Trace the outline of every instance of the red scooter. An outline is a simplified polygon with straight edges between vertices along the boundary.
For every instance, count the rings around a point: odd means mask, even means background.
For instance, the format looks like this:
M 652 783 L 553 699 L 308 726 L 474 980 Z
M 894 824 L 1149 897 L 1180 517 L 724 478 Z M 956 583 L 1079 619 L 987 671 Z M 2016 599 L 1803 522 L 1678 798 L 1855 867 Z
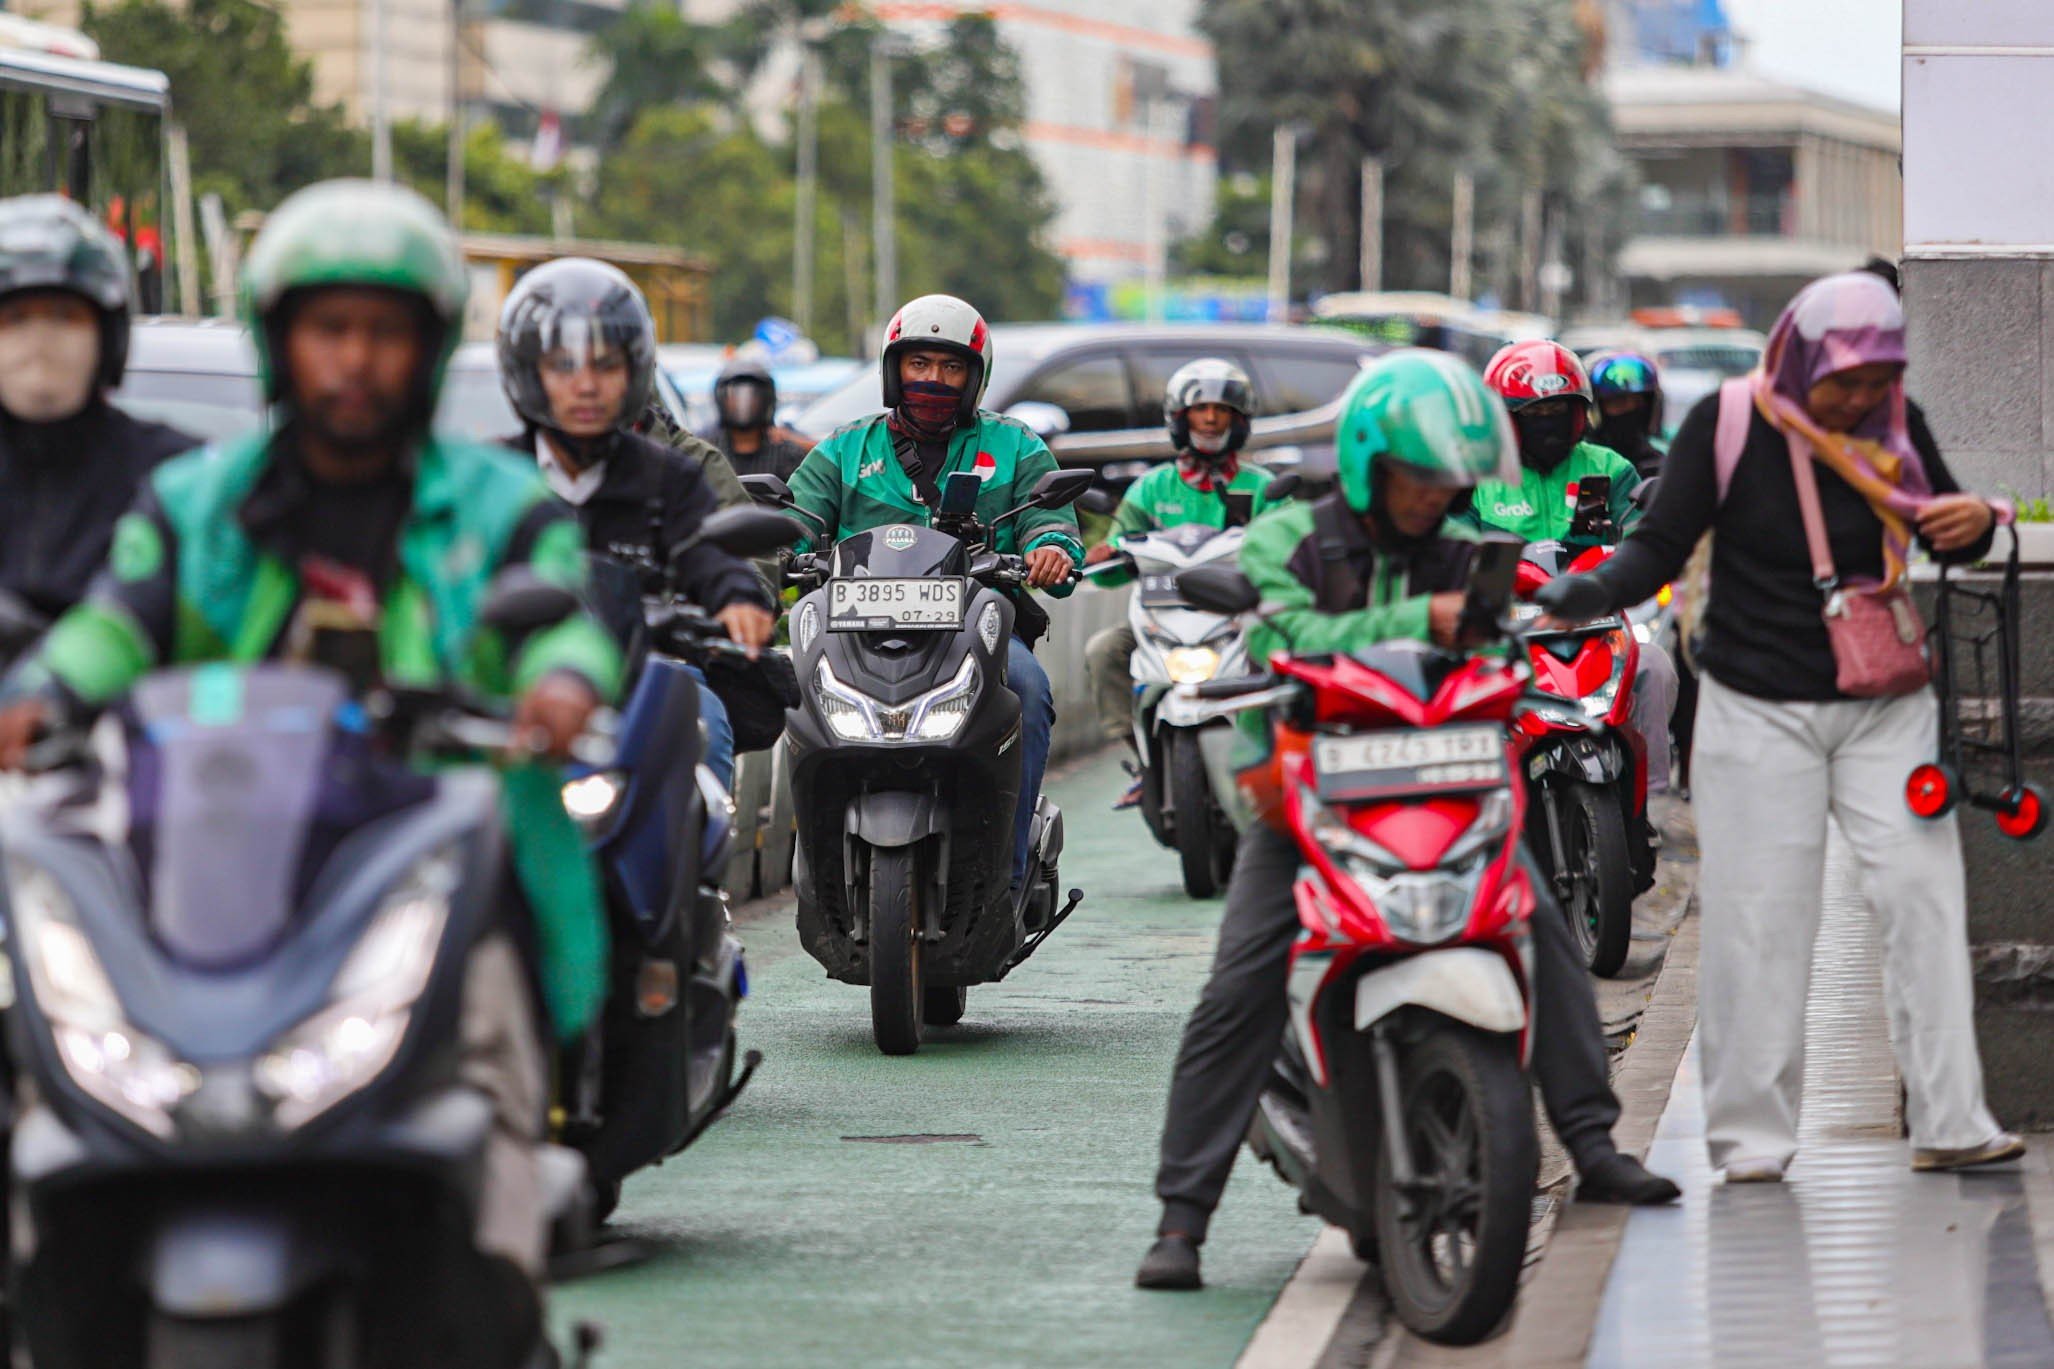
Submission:
M 1516 725 L 1524 737 L 1522 775 L 1527 789 L 1529 842 L 1568 918 L 1586 963 L 1600 977 L 1617 974 L 1630 951 L 1633 900 L 1653 883 L 1655 855 L 1648 838 L 1646 743 L 1628 721 L 1641 647 L 1626 617 L 1615 614 L 1571 629 L 1523 632 L 1535 686 L 1558 701 L 1522 710 Z M 1556 575 L 1590 570 L 1612 554 L 1611 547 L 1593 547 L 1573 557 L 1560 543 L 1529 543 L 1517 574 L 1516 591 L 1523 601 Z M 1540 610 L 1523 603 L 1514 620 L 1532 622 Z
M 1537 1166 L 1537 1144 L 1527 1075 L 1533 890 L 1517 858 L 1524 805 L 1510 725 L 1529 688 L 1521 665 L 1449 653 L 1422 643 L 1387 643 L 1347 656 L 1272 657 L 1268 676 L 1185 687 L 1223 712 L 1269 708 L 1273 743 L 1267 761 L 1241 775 L 1242 788 L 1262 820 L 1293 838 L 1305 861 L 1294 891 L 1302 924 L 1289 975 L 1290 1027 L 1249 1135 L 1251 1148 L 1301 1193 L 1305 1206 L 1348 1232 L 1357 1255 L 1379 1266 L 1400 1320 L 1423 1337 L 1454 1344 L 1478 1341 L 1500 1323 L 1517 1293 Z M 1256 593 L 1230 568 L 1200 568 L 1178 577 L 1188 601 L 1226 614 L 1252 610 Z M 1501 606 L 1513 563 L 1505 559 Z

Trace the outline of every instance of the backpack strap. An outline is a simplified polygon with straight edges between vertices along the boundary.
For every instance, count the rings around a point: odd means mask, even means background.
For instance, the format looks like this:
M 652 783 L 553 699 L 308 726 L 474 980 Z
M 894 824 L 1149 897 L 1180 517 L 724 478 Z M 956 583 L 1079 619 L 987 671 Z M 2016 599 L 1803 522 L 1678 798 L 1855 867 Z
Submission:
M 1744 451 L 1754 411 L 1750 377 L 1742 376 L 1724 381 L 1720 386 L 1714 449 L 1717 503 L 1723 505 L 1735 471 Z
M 1337 495 L 1329 495 L 1313 502 L 1314 536 L 1320 564 L 1320 582 L 1316 598 L 1318 611 L 1329 614 L 1349 612 L 1364 607 L 1365 588 L 1354 566 L 1354 546 L 1360 534 L 1351 538 L 1347 520 L 1352 516 Z

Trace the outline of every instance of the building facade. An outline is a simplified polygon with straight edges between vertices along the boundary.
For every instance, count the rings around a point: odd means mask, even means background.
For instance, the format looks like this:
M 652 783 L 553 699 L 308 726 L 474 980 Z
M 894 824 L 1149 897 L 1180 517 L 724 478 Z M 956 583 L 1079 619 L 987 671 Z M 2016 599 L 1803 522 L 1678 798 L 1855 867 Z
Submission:
M 1620 149 L 1634 164 L 1640 180 L 1640 223 L 1618 262 L 1633 306 L 1680 304 L 1735 307 L 1756 327 L 1767 324 L 1799 286 L 1820 275 L 1858 265 L 1873 254 L 1895 258 L 1903 241 L 1899 125 L 1894 115 L 1768 80 L 1731 66 L 1633 65 L 1615 67 L 1605 79 Z

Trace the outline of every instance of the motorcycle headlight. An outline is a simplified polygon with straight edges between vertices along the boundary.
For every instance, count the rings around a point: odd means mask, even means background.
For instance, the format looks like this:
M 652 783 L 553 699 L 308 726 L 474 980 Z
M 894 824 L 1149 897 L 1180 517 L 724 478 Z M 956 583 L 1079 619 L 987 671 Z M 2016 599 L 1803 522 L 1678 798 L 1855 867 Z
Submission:
M 1171 682 L 1178 684 L 1195 684 L 1211 680 L 1217 671 L 1220 653 L 1208 646 L 1188 646 L 1170 649 L 1165 656 L 1166 669 Z
M 405 1037 L 414 1004 L 430 980 L 460 873 L 460 854 L 451 846 L 422 857 L 390 892 L 334 980 L 328 1005 L 283 1035 L 255 1064 L 252 1077 L 259 1091 L 274 1102 L 274 1122 L 287 1131 L 305 1124 L 372 1080 L 391 1063 Z
M 791 642 L 795 652 L 802 652 L 808 648 L 818 633 L 820 614 L 817 601 L 810 600 L 801 605 L 793 617 L 791 628 Z
M 901 705 L 887 705 L 841 682 L 823 659 L 816 673 L 816 702 L 821 716 L 838 736 L 846 740 L 898 741 L 941 741 L 954 737 L 974 710 L 978 678 L 975 658 L 966 656 L 950 681 Z
M 627 792 L 626 777 L 621 771 L 595 773 L 568 781 L 563 787 L 562 796 L 565 808 L 589 839 L 602 831 Z
M 1632 627 L 1633 635 L 1638 642 L 1644 645 L 1652 643 L 1655 639 L 1649 623 L 1636 621 Z
M 1457 868 L 1413 872 L 1386 848 L 1350 828 L 1342 817 L 1301 786 L 1300 796 L 1310 832 L 1353 882 L 1359 886 L 1396 937 L 1418 944 L 1434 944 L 1458 934 L 1467 922 L 1477 878 L 1487 859 L 1469 858 Z M 1509 793 L 1502 817 L 1491 819 L 1509 825 Z M 1492 813 L 1480 811 L 1476 826 Z M 1462 853 L 1450 851 L 1451 858 L 1462 862 Z
M 119 999 L 88 936 L 77 926 L 75 909 L 68 895 L 48 872 L 24 862 L 10 862 L 9 877 L 13 926 L 37 1005 L 48 1020 L 63 1069 L 86 1094 L 155 1135 L 168 1139 L 174 1132 L 170 1111 L 200 1086 L 200 1072 L 192 1065 L 178 1059 L 165 1044 L 125 1021 Z

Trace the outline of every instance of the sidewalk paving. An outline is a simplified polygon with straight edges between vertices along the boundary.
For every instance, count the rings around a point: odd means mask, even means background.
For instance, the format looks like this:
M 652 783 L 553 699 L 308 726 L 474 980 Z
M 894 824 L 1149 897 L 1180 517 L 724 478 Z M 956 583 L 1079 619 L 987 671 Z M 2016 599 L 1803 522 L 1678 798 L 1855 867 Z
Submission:
M 1877 937 L 1842 853 L 1829 863 L 1825 913 L 1807 1016 L 1806 1092 L 1798 1158 L 1785 1184 L 1725 1187 L 1708 1169 L 1695 1040 L 1677 1073 L 1649 1161 L 1686 1187 L 1681 1208 L 1632 1212 L 1609 1276 L 1586 1362 L 1595 1369 L 1724 1366 L 2054 1366 L 2054 1327 L 2050 1327 L 2026 1187 L 2044 1180 L 2045 1163 L 1956 1175 L 1914 1175 L 1900 1130 L 1897 1084 L 1882 1001 Z

